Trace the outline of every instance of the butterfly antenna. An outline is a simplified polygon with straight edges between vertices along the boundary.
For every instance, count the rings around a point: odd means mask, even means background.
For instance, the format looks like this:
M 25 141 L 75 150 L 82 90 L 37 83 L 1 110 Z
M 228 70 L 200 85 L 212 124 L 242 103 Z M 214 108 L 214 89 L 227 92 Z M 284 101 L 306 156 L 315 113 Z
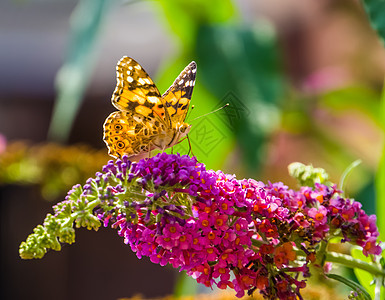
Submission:
M 200 118 L 216 112 L 225 108 L 231 104 L 227 103 L 221 107 L 216 109 L 213 111 L 197 117 L 195 119 L 191 120 L 190 121 L 190 122 Z

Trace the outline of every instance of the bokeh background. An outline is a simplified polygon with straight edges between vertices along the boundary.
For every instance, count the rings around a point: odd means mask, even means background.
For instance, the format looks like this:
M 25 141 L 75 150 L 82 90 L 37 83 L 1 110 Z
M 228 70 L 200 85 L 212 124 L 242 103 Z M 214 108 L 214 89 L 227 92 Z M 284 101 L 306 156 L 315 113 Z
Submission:
M 78 229 L 75 245 L 64 246 L 60 253 L 51 252 L 40 261 L 22 261 L 18 256 L 18 246 L 51 209 L 53 204 L 64 199 L 66 193 L 74 183 L 83 183 L 110 159 L 102 139 L 102 126 L 105 119 L 114 109 L 109 100 L 115 85 L 115 64 L 124 55 L 132 57 L 142 65 L 154 80 L 162 94 L 190 61 L 195 60 L 198 66 L 197 79 L 192 100 L 194 107 L 186 120 L 193 125 L 190 135 L 194 155 L 208 167 L 236 174 L 238 178 L 249 177 L 264 181 L 281 181 L 293 188 L 297 185 L 287 172 L 288 163 L 298 161 L 327 169 L 332 181 L 338 183 L 344 170 L 355 160 L 361 159 L 362 163 L 349 175 L 345 188 L 346 194 L 362 202 L 367 213 L 385 214 L 379 200 L 384 194 L 383 169 L 384 105 L 381 99 L 385 71 L 384 30 L 381 1 L 331 0 L 273 0 L 267 1 L 245 0 L 154 0 L 150 1 L 66 0 L 2 0 L 0 5 L 0 165 L 1 245 L 1 299 L 116 299 L 141 294 L 148 298 L 172 294 L 179 274 L 170 268 L 157 266 L 144 259 L 139 261 L 113 230 L 103 228 L 97 233 Z M 186 141 L 173 148 L 184 155 L 190 150 Z M 231 105 L 218 112 L 195 119 L 227 103 Z

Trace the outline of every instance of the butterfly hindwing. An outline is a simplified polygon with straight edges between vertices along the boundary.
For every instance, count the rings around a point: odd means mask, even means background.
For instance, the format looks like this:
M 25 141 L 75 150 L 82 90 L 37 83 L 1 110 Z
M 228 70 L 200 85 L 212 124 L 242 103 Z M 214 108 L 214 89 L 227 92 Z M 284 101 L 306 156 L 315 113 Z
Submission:
M 147 153 L 154 149 L 159 148 L 154 143 L 156 137 L 160 136 L 162 132 L 166 130 L 163 123 L 162 124 L 156 119 L 129 112 L 116 111 L 116 112 L 111 113 L 104 123 L 104 140 L 107 145 L 109 151 L 109 155 L 116 157 L 122 157 L 125 153 L 129 156 L 137 155 L 141 153 Z
M 192 94 L 193 89 L 195 84 L 196 70 L 197 70 L 196 63 L 193 61 L 181 72 L 174 82 L 166 92 L 162 95 L 162 99 L 164 103 L 167 108 L 168 113 L 171 119 L 172 123 L 184 122 L 189 106 Z

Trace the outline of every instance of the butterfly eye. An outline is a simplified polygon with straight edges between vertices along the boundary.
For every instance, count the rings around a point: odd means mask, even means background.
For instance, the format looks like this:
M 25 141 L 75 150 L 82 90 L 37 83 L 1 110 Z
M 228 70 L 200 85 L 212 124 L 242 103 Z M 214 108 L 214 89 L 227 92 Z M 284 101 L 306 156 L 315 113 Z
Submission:
M 116 144 L 118 149 L 124 149 L 125 147 L 125 146 L 124 142 L 120 141 Z
M 179 131 L 182 133 L 186 133 L 187 134 L 189 132 L 190 126 L 183 125 L 179 127 Z
M 123 128 L 121 124 L 115 124 L 114 127 L 115 130 L 122 130 Z

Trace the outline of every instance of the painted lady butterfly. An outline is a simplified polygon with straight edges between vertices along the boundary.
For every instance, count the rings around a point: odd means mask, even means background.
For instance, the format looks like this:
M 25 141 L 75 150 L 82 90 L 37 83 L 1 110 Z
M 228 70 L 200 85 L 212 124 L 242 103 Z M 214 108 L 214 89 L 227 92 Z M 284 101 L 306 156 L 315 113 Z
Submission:
M 168 90 L 161 96 L 155 84 L 143 68 L 134 60 L 128 57 L 123 57 L 118 63 L 116 68 L 117 74 L 117 84 L 111 99 L 112 103 L 118 110 L 110 114 L 105 121 L 103 139 L 107 146 L 111 156 L 119 158 L 126 154 L 134 161 L 149 155 L 150 151 L 158 149 L 164 150 L 177 144 L 182 138 L 186 137 L 191 127 L 185 120 L 195 82 L 196 70 L 196 63 L 192 62 L 182 71 Z

